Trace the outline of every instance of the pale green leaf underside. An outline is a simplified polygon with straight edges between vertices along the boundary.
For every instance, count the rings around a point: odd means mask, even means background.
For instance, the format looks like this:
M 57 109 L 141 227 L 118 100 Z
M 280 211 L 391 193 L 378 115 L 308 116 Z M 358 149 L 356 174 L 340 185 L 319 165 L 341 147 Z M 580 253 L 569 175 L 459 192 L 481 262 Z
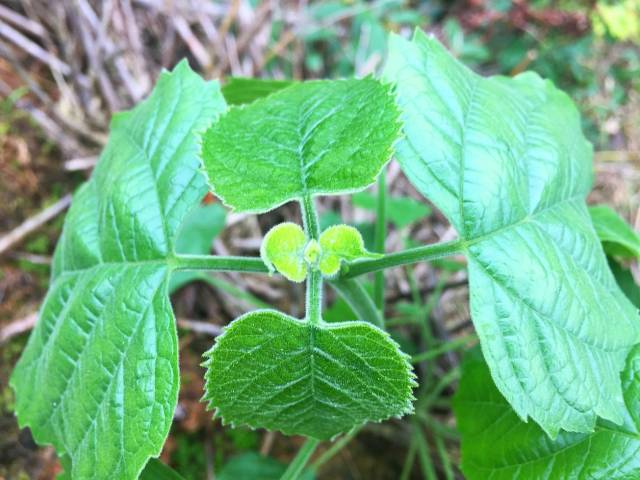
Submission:
M 629 412 L 625 414 L 624 425 L 618 426 L 600 419 L 592 434 L 561 432 L 555 440 L 551 440 L 539 426 L 532 422 L 525 423 L 520 419 L 495 387 L 486 364 L 477 352 L 470 353 L 463 363 L 463 372 L 458 392 L 454 400 L 454 408 L 462 442 L 462 469 L 468 480 L 549 480 L 564 479 L 587 480 L 627 480 L 640 478 L 640 351 L 640 347 L 634 347 L 629 355 L 622 377 L 625 402 Z
M 628 258 L 632 257 L 640 258 L 640 235 L 623 219 L 612 209 L 604 205 L 598 205 L 589 208 L 590 215 L 597 234 L 603 244 L 606 251 L 612 255 Z
M 170 427 L 177 399 L 179 379 L 176 327 L 167 293 L 170 271 L 169 259 L 173 254 L 175 236 L 186 213 L 202 198 L 207 186 L 199 170 L 198 147 L 195 131 L 205 128 L 225 107 L 218 85 L 205 82 L 183 62 L 171 73 L 163 73 L 150 97 L 130 112 L 118 114 L 112 122 L 109 141 L 90 180 L 77 191 L 55 253 L 52 283 L 40 313 L 39 321 L 10 380 L 16 394 L 16 412 L 21 426 L 29 426 L 38 442 L 53 444 L 58 453 L 70 456 L 72 478 L 113 479 L 135 479 L 150 456 L 158 456 Z
M 379 254 L 368 252 L 364 246 L 364 242 L 360 233 L 356 228 L 344 224 L 331 226 L 322 232 L 318 241 L 308 238 L 301 227 L 296 223 L 286 222 L 275 226 L 266 234 L 263 240 L 260 251 L 262 259 L 270 271 L 277 271 L 290 280 L 296 282 L 302 282 L 307 276 L 308 268 L 318 268 L 323 275 L 330 276 L 335 275 L 339 270 L 342 261 L 350 261 L 368 257 L 378 258 Z
M 412 399 L 413 375 L 406 357 L 386 333 L 366 322 L 350 322 L 314 325 L 271 310 L 261 310 L 246 314 L 232 322 L 207 354 L 206 391 L 204 398 L 225 423 L 282 431 L 286 434 L 299 434 L 321 439 L 327 439 L 369 421 L 381 421 L 393 416 L 399 417 L 412 411 Z
M 385 77 L 397 82 L 398 102 L 403 113 L 405 138 L 398 146 L 397 156 L 405 173 L 419 191 L 437 205 L 455 226 L 466 245 L 469 273 L 471 314 L 495 383 L 521 417 L 531 417 L 553 436 L 561 428 L 571 431 L 591 431 L 597 415 L 619 423 L 623 413 L 619 375 L 630 347 L 640 339 L 637 312 L 616 286 L 589 218 L 585 198 L 591 184 L 591 148 L 581 133 L 579 115 L 567 96 L 535 74 L 526 73 L 511 79 L 501 77 L 481 78 L 453 59 L 436 40 L 417 31 L 412 43 L 393 35 Z
M 260 251 L 262 259 L 271 272 L 276 270 L 290 280 L 296 282 L 301 282 L 306 278 L 307 272 L 307 265 L 304 260 L 304 251 L 308 240 L 302 228 L 296 223 L 286 222 L 275 226 L 264 236 Z
M 323 231 L 319 239 L 319 243 L 321 251 L 319 266 L 322 273 L 329 276 L 334 275 L 339 271 L 340 267 L 341 261 L 353 261 L 362 258 L 373 258 L 381 256 L 379 254 L 368 252 L 365 248 L 363 239 L 361 233 L 355 228 L 351 226 L 341 224 L 332 226 Z
M 204 166 L 213 190 L 226 204 L 239 211 L 264 212 L 290 200 L 299 199 L 306 195 L 345 193 L 361 189 L 372 183 L 392 153 L 391 149 L 399 134 L 398 114 L 389 87 L 371 78 L 358 80 L 316 81 L 295 84 L 248 105 L 232 108 L 204 134 L 202 155 Z

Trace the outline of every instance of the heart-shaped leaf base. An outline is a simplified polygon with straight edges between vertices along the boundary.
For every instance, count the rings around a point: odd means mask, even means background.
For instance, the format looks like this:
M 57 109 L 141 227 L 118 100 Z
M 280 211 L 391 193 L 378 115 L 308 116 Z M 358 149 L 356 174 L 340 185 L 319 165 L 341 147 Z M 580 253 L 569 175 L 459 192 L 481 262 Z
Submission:
M 413 373 L 405 355 L 385 332 L 368 323 L 358 321 L 327 324 L 323 322 L 316 324 L 294 318 L 273 310 L 262 310 L 249 313 L 233 321 L 206 355 L 206 393 L 204 398 L 225 423 L 244 424 L 254 428 L 263 428 L 322 439 L 327 439 L 369 421 L 381 421 L 393 416 L 399 417 L 412 411 L 412 389 L 415 385 Z

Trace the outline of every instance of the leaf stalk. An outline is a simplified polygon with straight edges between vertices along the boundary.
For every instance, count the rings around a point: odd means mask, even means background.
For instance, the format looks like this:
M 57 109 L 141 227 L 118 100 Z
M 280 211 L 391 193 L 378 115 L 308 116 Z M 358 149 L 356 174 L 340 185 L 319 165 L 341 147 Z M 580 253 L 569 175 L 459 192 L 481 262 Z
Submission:
M 353 278 L 364 274 L 398 266 L 420 262 L 433 260 L 461 253 L 466 249 L 465 241 L 459 240 L 454 241 L 437 243 L 405 250 L 388 254 L 380 258 L 361 260 L 343 265 L 340 274 L 340 278 Z

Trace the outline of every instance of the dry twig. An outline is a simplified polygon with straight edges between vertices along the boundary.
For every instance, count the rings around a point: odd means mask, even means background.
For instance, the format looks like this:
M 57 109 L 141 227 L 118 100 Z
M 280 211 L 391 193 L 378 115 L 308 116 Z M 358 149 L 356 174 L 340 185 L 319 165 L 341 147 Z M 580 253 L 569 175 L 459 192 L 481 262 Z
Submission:
M 25 237 L 36 230 L 49 221 L 67 209 L 71 202 L 71 194 L 67 194 L 54 204 L 28 219 L 10 232 L 0 238 L 0 255 L 19 242 Z

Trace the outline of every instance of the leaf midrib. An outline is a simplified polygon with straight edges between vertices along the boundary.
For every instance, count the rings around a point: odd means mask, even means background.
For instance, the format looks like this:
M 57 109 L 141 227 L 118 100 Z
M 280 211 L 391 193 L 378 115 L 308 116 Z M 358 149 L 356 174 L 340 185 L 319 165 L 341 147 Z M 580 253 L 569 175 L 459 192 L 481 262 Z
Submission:
M 461 238 L 462 247 L 466 249 L 476 244 L 492 238 L 512 229 L 515 229 L 523 225 L 537 221 L 537 217 L 542 215 L 550 210 L 553 210 L 562 205 L 584 200 L 584 195 L 580 193 L 553 203 L 540 210 L 537 210 L 525 216 L 519 220 L 500 227 L 478 236 L 470 238 Z

